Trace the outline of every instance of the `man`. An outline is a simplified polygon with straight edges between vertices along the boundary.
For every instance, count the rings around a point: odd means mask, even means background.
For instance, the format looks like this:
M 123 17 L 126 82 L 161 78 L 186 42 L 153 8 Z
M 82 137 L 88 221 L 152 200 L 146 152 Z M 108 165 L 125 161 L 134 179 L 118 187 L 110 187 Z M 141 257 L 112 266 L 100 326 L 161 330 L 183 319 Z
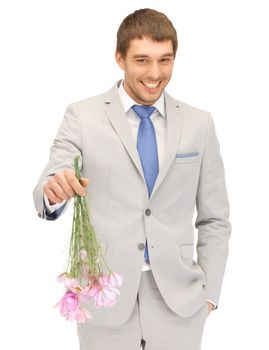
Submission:
M 223 163 L 211 114 L 174 99 L 164 90 L 171 78 L 178 43 L 176 31 L 166 15 L 151 9 L 141 9 L 127 16 L 120 25 L 117 35 L 116 62 L 124 72 L 124 80 L 119 82 L 107 92 L 69 105 L 52 147 L 49 161 L 42 174 L 34 191 L 34 201 L 39 216 L 48 220 L 54 220 L 64 213 L 70 200 L 76 193 L 89 196 L 92 223 L 99 239 L 107 245 L 106 259 L 112 270 L 120 273 L 124 279 L 117 302 L 112 308 L 95 309 L 93 303 L 84 304 L 94 317 L 84 324 L 78 324 L 78 334 L 81 350 L 97 349 L 138 350 L 141 344 L 148 350 L 200 350 L 204 324 L 211 310 L 218 307 L 221 287 L 226 264 L 231 227 Z M 83 178 L 80 183 L 76 180 L 73 168 L 73 160 L 78 153 L 81 157 Z M 195 247 L 192 220 L 195 204 L 197 209 L 195 226 L 198 230 L 198 241 Z M 193 260 L 194 247 L 197 251 L 197 262 Z

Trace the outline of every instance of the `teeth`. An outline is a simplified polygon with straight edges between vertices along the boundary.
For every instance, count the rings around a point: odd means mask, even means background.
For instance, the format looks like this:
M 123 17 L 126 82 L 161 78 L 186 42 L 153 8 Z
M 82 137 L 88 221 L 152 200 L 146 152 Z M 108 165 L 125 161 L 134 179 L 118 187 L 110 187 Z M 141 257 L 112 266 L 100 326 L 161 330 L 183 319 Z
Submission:
M 149 88 L 156 88 L 159 84 L 159 82 L 154 84 L 150 83 L 148 83 L 142 82 Z

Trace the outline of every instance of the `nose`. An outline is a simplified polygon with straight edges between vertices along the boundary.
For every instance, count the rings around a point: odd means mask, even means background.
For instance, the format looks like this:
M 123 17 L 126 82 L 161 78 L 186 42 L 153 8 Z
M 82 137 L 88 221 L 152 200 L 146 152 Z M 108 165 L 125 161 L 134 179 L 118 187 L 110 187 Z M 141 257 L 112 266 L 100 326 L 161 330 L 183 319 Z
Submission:
M 152 64 L 151 64 L 148 72 L 148 76 L 149 80 L 156 81 L 160 78 L 161 74 L 160 69 L 158 62 L 152 62 Z

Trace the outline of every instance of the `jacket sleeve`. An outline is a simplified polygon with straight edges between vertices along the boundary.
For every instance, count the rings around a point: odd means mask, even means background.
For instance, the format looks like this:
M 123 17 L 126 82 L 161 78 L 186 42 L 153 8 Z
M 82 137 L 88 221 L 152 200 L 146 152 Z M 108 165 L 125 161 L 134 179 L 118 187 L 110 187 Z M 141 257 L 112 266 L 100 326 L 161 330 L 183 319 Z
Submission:
M 55 212 L 51 214 L 47 211 L 44 203 L 43 188 L 48 179 L 58 172 L 67 169 L 74 169 L 74 158 L 78 155 L 80 156 L 80 160 L 82 160 L 81 144 L 81 130 L 79 121 L 74 111 L 72 104 L 70 104 L 67 108 L 60 126 L 56 134 L 56 136 L 50 149 L 50 153 L 49 160 L 43 171 L 33 192 L 33 196 L 35 207 L 40 218 L 44 218 L 48 220 L 54 220 L 64 213 L 67 208 L 69 201 Z M 82 161 L 80 161 L 81 166 L 82 168 Z
M 209 113 L 204 153 L 203 155 L 196 199 L 197 217 L 195 222 L 195 226 L 198 230 L 197 253 L 197 262 L 205 273 L 206 279 L 205 289 L 208 299 L 213 301 L 218 307 L 222 283 L 224 275 L 228 254 L 228 243 L 231 233 L 231 224 L 229 220 L 229 211 L 230 211 L 225 179 L 224 164 L 220 152 L 220 148 L 211 114 Z

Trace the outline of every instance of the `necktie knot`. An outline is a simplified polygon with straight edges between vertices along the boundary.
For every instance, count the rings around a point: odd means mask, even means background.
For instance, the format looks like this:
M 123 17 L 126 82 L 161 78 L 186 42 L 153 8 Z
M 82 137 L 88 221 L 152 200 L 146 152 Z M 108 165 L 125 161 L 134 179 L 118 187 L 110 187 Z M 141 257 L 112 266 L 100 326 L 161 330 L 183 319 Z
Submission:
M 133 105 L 132 108 L 141 119 L 148 118 L 150 118 L 151 114 L 155 111 L 156 108 L 152 106 L 142 105 Z

